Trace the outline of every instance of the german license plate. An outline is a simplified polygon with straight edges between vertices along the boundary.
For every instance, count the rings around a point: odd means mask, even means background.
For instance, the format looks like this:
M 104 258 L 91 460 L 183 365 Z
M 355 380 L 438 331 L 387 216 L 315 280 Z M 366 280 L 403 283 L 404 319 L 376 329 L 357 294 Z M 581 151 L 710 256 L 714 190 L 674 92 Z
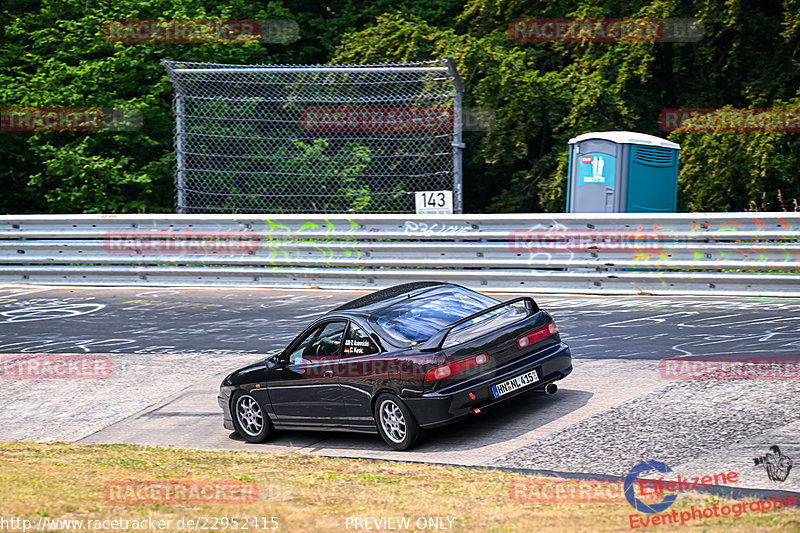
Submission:
M 496 384 L 492 386 L 492 392 L 495 398 L 507 394 L 524 387 L 538 382 L 539 378 L 535 369 L 526 373 L 512 378 L 504 382 Z

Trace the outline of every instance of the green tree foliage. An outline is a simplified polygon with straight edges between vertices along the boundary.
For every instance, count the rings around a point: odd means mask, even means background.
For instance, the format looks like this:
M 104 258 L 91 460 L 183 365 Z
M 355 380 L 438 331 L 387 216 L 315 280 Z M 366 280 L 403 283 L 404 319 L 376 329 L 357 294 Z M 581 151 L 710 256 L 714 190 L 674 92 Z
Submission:
M 193 0 L 6 0 L 0 9 L 3 40 L 0 49 L 0 107 L 120 107 L 140 109 L 144 122 L 139 131 L 0 133 L 0 212 L 108 212 L 171 211 L 173 200 L 172 88 L 158 59 L 164 58 L 225 63 L 368 63 L 455 58 L 466 87 L 466 105 L 495 110 L 494 128 L 465 134 L 465 204 L 468 211 L 562 211 L 565 207 L 567 139 L 588 131 L 633 130 L 669 138 L 682 144 L 679 199 L 680 210 L 740 210 L 755 206 L 764 209 L 792 208 L 792 199 L 800 197 L 800 132 L 734 133 L 662 132 L 657 119 L 664 108 L 800 108 L 800 0 L 639 0 L 564 1 L 560 0 L 478 0 L 339 2 L 274 1 L 256 4 L 239 0 L 197 2 Z M 130 44 L 106 42 L 101 31 L 106 19 L 244 19 L 293 18 L 300 24 L 300 39 L 292 44 Z M 536 43 L 512 41 L 507 30 L 513 18 L 700 18 L 705 32 L 699 42 Z M 341 181 L 321 184 L 328 189 L 365 192 L 352 210 L 377 207 L 357 173 L 375 155 L 356 145 L 348 148 L 351 157 L 329 162 L 330 174 L 341 174 Z M 300 153 L 321 149 L 311 145 L 298 147 Z
M 277 1 L 258 8 L 242 0 L 191 2 L 176 0 L 147 0 L 113 3 L 102 0 L 47 0 L 40 2 L 14 0 L 4 3 L 0 23 L 5 31 L 0 51 L 0 107 L 134 108 L 142 111 L 143 127 L 137 131 L 59 132 L 3 132 L 0 138 L 0 157 L 6 163 L 0 171 L 4 191 L 0 198 L 0 212 L 108 212 L 173 211 L 173 116 L 171 111 L 172 87 L 159 60 L 165 58 L 232 63 L 286 63 L 295 60 L 292 51 L 283 44 L 239 43 L 168 44 L 152 43 L 110 43 L 103 35 L 103 23 L 111 19 L 253 19 L 290 18 L 292 14 Z
M 333 60 L 348 59 L 369 62 L 388 56 L 419 60 L 451 55 L 456 58 L 467 88 L 467 105 L 494 108 L 497 126 L 484 134 L 467 136 L 469 151 L 465 176 L 465 206 L 473 211 L 563 211 L 565 205 L 568 139 L 589 131 L 632 130 L 667 137 L 682 144 L 679 201 L 681 210 L 741 210 L 755 204 L 761 208 L 782 209 L 777 197 L 800 198 L 800 147 L 797 133 L 665 133 L 659 129 L 658 116 L 664 108 L 796 108 L 800 106 L 800 2 L 715 1 L 587 2 L 470 0 L 453 28 L 431 26 L 419 19 L 396 16 L 381 17 L 375 27 L 344 38 Z M 508 35 L 509 22 L 518 18 L 700 18 L 706 31 L 700 42 L 533 43 L 513 41 Z

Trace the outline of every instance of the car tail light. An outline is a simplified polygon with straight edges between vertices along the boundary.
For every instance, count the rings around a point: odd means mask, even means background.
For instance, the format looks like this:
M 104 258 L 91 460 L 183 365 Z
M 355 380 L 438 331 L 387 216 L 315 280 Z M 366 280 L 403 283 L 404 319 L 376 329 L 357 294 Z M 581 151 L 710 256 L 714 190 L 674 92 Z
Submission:
M 485 352 L 477 355 L 432 369 L 425 374 L 425 382 L 440 380 L 475 367 L 479 366 L 488 362 L 488 356 Z
M 535 343 L 558 333 L 558 329 L 554 321 L 549 323 L 549 324 L 538 329 L 522 337 L 517 340 L 517 345 L 519 349 L 523 349 Z

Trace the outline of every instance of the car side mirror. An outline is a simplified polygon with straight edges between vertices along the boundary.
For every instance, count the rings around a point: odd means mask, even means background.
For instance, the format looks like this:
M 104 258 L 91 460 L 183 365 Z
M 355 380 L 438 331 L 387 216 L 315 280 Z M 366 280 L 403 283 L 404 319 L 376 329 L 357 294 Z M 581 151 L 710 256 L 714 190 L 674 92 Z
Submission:
M 266 359 L 266 365 L 268 370 L 273 370 L 279 368 L 281 365 L 281 354 L 277 354 L 270 357 Z

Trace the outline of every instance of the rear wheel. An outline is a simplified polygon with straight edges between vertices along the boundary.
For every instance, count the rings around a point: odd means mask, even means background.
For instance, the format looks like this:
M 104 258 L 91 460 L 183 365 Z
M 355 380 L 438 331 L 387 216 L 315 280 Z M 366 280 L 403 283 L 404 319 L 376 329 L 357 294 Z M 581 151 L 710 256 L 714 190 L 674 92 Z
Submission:
M 389 446 L 397 450 L 406 450 L 412 447 L 418 440 L 422 432 L 414 416 L 405 404 L 398 398 L 391 394 L 384 393 L 379 396 L 375 404 L 374 416 L 379 433 Z
M 272 436 L 275 430 L 270 420 L 257 400 L 251 395 L 242 391 L 237 391 L 234 395 L 232 402 L 232 416 L 234 425 L 238 433 L 247 441 L 253 443 L 259 443 L 263 442 Z

